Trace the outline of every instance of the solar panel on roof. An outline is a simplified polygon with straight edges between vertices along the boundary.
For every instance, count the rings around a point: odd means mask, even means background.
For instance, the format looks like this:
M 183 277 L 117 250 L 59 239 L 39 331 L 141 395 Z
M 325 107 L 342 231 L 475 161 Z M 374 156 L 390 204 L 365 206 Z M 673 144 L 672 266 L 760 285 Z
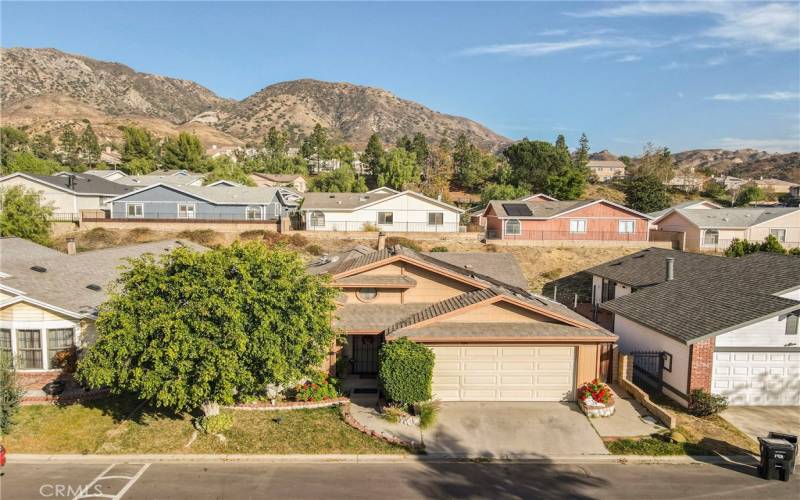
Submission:
M 527 204 L 502 204 L 504 209 L 509 216 L 529 216 L 534 215 Z

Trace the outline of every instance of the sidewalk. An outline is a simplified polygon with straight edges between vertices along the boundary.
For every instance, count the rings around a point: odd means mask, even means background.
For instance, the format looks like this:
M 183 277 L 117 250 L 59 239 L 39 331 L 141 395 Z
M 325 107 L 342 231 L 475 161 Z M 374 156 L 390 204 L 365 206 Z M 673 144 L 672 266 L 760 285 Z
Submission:
M 350 408 L 350 414 L 357 422 L 371 430 L 398 438 L 404 441 L 422 444 L 422 434 L 419 427 L 395 423 L 391 423 L 384 419 L 377 410 L 378 397 L 377 394 L 351 394 L 350 399 L 351 403 Z
M 616 384 L 612 384 L 612 389 L 616 395 L 615 400 L 615 412 L 611 417 L 593 418 L 588 419 L 601 438 L 619 438 L 642 437 L 666 431 L 665 427 L 638 402 L 631 397 L 627 392 Z M 644 419 L 649 416 L 656 423 L 651 423 Z

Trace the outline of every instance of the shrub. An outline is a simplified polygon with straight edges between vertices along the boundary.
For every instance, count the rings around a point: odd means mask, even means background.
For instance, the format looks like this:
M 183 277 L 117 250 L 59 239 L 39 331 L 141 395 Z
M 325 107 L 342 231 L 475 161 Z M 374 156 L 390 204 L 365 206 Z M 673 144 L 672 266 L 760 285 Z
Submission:
M 177 236 L 178 238 L 187 239 L 201 245 L 209 245 L 214 243 L 217 238 L 218 233 L 216 231 L 209 229 L 200 229 L 198 230 L 185 230 L 180 232 Z
M 713 415 L 721 411 L 725 410 L 728 406 L 727 398 L 724 396 L 711 394 L 701 388 L 692 390 L 690 394 L 688 412 L 692 415 L 702 417 Z
M 197 425 L 200 430 L 208 434 L 217 434 L 229 430 L 233 425 L 233 417 L 229 414 L 222 413 L 214 416 L 203 416 L 197 420 Z
M 420 417 L 420 429 L 426 429 L 430 427 L 435 423 L 438 412 L 441 405 L 438 401 L 427 401 L 414 404 L 414 413 Z
M 19 407 L 23 392 L 17 382 L 16 374 L 9 356 L 0 355 L 0 434 L 7 434 L 12 426 L 12 419 Z
M 449 251 L 447 247 L 443 246 L 437 246 L 430 249 L 430 252 L 447 252 Z
M 86 242 L 92 245 L 112 245 L 116 243 L 118 238 L 116 233 L 108 229 L 100 227 L 98 227 L 88 231 L 84 236 Z
M 386 245 L 389 246 L 400 245 L 410 249 L 418 252 L 422 250 L 420 246 L 416 241 L 404 237 L 392 236 L 387 238 Z
M 251 240 L 259 240 L 264 238 L 267 232 L 266 230 L 259 229 L 257 230 L 250 230 L 240 233 L 239 238 L 244 241 Z
M 434 362 L 434 354 L 429 348 L 403 337 L 398 340 L 384 344 L 379 351 L 379 379 L 387 399 L 390 401 L 406 405 L 431 399 L 432 374 Z
M 308 239 L 304 236 L 302 234 L 294 233 L 288 239 L 291 245 L 299 248 L 304 247 L 308 244 Z
M 323 248 L 320 245 L 316 244 L 312 244 L 306 247 L 306 251 L 310 254 L 316 256 L 322 255 L 324 252 Z
M 375 232 L 379 231 L 379 229 L 375 224 L 367 222 L 365 222 L 362 227 L 362 231 L 367 232 Z
M 153 232 L 150 228 L 144 227 L 139 227 L 131 229 L 128 233 L 128 239 L 131 241 L 136 241 L 136 242 L 153 238 Z
M 319 379 L 310 380 L 303 384 L 295 387 L 295 399 L 298 401 L 320 401 L 337 398 L 339 395 L 334 381 L 323 376 Z
M 382 408 L 382 414 L 384 419 L 391 423 L 398 423 L 400 419 L 404 418 L 408 416 L 408 414 L 402 407 L 393 405 L 388 405 Z

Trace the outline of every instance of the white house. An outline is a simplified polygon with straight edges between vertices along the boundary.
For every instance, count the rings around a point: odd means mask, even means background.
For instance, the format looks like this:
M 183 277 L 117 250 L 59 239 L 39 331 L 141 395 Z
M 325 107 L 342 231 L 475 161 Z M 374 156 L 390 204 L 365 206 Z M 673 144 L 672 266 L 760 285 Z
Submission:
M 463 211 L 447 203 L 410 191 L 400 192 L 384 187 L 364 193 L 305 193 L 301 209 L 307 231 L 358 231 L 379 229 L 386 232 L 458 232 L 460 228 L 460 216 Z
M 112 198 L 135 190 L 136 189 L 89 174 L 70 174 L 50 176 L 29 174 L 17 172 L 0 178 L 0 188 L 18 186 L 38 192 L 41 204 L 52 204 L 54 214 L 58 220 L 75 219 L 79 217 L 81 210 L 101 210 L 107 208 L 105 203 Z
M 613 330 L 619 337 L 619 346 L 624 353 L 660 352 L 663 358 L 662 392 L 680 403 L 687 404 L 689 392 L 699 388 L 728 397 L 731 405 L 757 406 L 761 405 L 800 406 L 800 334 L 797 327 L 800 314 L 800 261 L 797 257 L 759 252 L 739 259 L 652 248 L 588 269 L 593 276 L 593 298 L 599 307 L 613 314 Z

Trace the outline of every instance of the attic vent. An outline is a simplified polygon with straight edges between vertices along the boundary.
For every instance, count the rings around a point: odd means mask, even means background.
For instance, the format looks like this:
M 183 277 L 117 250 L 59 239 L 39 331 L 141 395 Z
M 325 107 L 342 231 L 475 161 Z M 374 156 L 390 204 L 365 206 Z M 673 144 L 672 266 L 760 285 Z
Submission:
M 102 287 L 96 284 L 90 284 L 86 286 L 86 288 L 97 292 L 101 291 Z
M 44 273 L 48 270 L 44 267 L 40 266 L 32 266 L 30 269 L 36 272 L 43 273 Z

